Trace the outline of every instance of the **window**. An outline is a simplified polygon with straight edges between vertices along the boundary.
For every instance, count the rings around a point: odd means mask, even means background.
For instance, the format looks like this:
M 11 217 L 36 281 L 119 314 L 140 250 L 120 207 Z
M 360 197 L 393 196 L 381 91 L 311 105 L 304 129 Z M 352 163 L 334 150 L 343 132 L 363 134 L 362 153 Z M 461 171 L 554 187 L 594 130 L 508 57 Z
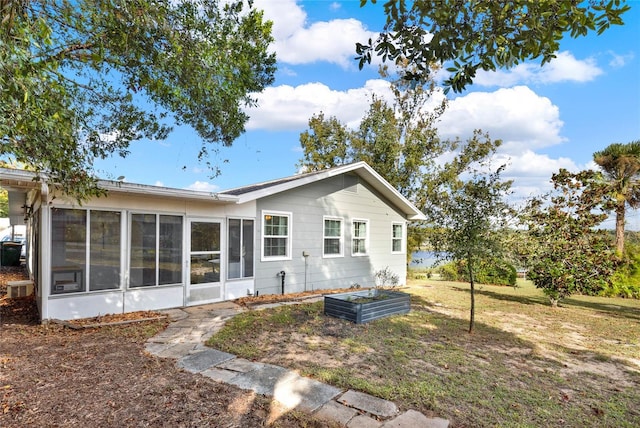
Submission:
M 336 218 L 324 217 L 324 227 L 323 238 L 324 236 L 323 253 L 324 256 L 342 256 L 343 252 L 343 242 L 342 223 L 342 219 Z
M 405 248 L 404 243 L 404 223 L 392 223 L 392 253 L 403 253 Z
M 181 216 L 177 216 L 150 214 L 131 214 L 130 263 L 130 287 L 140 287 L 182 283 L 182 264 L 183 220 Z
M 353 220 L 352 225 L 352 255 L 357 256 L 367 255 L 369 246 L 368 239 L 368 220 Z
M 120 284 L 121 258 L 121 213 L 108 211 L 90 211 L 89 244 L 90 254 L 89 287 L 91 291 L 119 288 Z
M 254 220 L 244 219 L 229 219 L 228 224 L 228 279 L 248 278 L 253 277 L 253 256 L 254 224 Z
M 115 289 L 120 288 L 121 258 L 121 220 L 122 214 L 119 212 L 107 211 L 52 208 L 52 245 L 51 249 L 52 271 L 52 294 L 62 294 L 87 291 L 87 278 L 88 280 L 88 291 L 95 291 Z
M 269 212 L 263 212 L 263 246 L 262 253 L 263 259 L 276 260 L 291 259 L 291 229 L 290 225 L 291 221 L 291 213 Z
M 76 209 L 63 209 L 53 208 L 51 213 L 52 219 L 51 242 L 52 294 L 61 294 L 85 291 L 84 275 L 86 270 L 87 222 L 87 211 Z

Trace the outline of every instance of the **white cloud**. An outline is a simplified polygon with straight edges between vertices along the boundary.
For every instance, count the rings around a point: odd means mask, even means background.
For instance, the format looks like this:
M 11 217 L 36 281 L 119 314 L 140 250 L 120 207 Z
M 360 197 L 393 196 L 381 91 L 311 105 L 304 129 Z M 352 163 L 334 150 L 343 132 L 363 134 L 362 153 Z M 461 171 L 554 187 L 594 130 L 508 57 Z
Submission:
M 507 164 L 502 176 L 505 180 L 513 179 L 514 183 L 512 188 L 513 192 L 512 199 L 517 201 L 532 197 L 541 195 L 552 189 L 551 176 L 562 168 L 575 172 L 585 168 L 578 165 L 572 160 L 566 157 L 562 157 L 555 159 L 550 157 L 546 154 L 539 154 L 530 150 L 526 150 L 520 153 L 508 155 L 506 154 L 499 154 L 494 157 L 494 163 L 497 165 Z
M 362 22 L 356 19 L 340 19 L 311 23 L 307 23 L 307 16 L 302 7 L 293 0 L 263 0 L 256 2 L 256 7 L 264 10 L 264 17 L 273 22 L 274 48 L 279 62 L 291 64 L 308 64 L 322 61 L 336 64 L 343 68 L 356 68 L 356 63 L 354 59 L 356 42 L 364 41 L 371 37 L 375 37 L 377 33 L 368 31 Z
M 619 68 L 623 67 L 630 62 L 634 58 L 634 54 L 631 52 L 623 55 L 617 54 L 612 51 L 607 52 L 613 57 L 609 62 L 609 66 L 613 68 Z
M 199 191 L 210 192 L 216 192 L 220 190 L 219 186 L 206 182 L 201 181 L 197 181 L 193 183 L 186 187 L 186 189 Z
M 390 96 L 389 82 L 379 79 L 367 80 L 364 87 L 342 91 L 333 90 L 323 83 L 308 83 L 294 87 L 287 85 L 266 88 L 262 93 L 256 95 L 258 102 L 258 107 L 246 110 L 250 117 L 246 129 L 288 130 L 301 131 L 307 128 L 309 119 L 314 115 L 322 111 L 326 117 L 336 116 L 340 121 L 350 126 L 357 126 L 370 104 L 371 98 L 374 93 L 386 99 Z
M 519 153 L 526 149 L 533 150 L 561 143 L 565 139 L 559 134 L 563 124 L 559 117 L 559 110 L 548 98 L 539 96 L 526 86 L 519 86 L 514 88 L 500 89 L 494 92 L 474 92 L 450 101 L 438 125 L 440 135 L 445 138 L 454 138 L 458 137 L 463 140 L 471 137 L 475 129 L 479 129 L 490 134 L 490 138 L 503 140 L 503 145 L 499 151 L 509 153 Z
M 154 184 L 155 186 L 164 187 L 164 183 L 163 182 L 158 180 L 158 182 L 157 180 Z
M 483 86 L 492 86 L 507 87 L 519 84 L 546 84 L 564 82 L 576 82 L 581 83 L 591 81 L 604 72 L 599 68 L 594 58 L 588 58 L 581 60 L 576 59 L 569 51 L 564 51 L 557 54 L 557 57 L 541 67 L 538 63 L 522 63 L 509 70 L 498 70 L 494 72 L 483 71 L 479 71 L 474 81 L 475 84 Z

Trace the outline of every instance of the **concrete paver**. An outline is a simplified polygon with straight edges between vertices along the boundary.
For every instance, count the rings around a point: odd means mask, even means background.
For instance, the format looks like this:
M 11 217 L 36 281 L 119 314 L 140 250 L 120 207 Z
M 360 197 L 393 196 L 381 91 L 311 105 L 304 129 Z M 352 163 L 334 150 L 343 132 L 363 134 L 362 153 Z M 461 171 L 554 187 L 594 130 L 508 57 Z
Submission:
M 273 396 L 277 384 L 287 378 L 287 376 L 291 376 L 291 372 L 284 368 L 268 364 L 264 364 L 264 366 L 259 370 L 242 373 L 235 377 L 232 384 L 242 389 L 252 390 L 259 394 Z
M 204 376 L 208 377 L 215 381 L 222 383 L 232 383 L 233 379 L 238 375 L 238 373 L 227 370 L 216 368 L 215 367 L 199 372 Z
M 244 373 L 252 371 L 261 369 L 264 365 L 263 363 L 254 362 L 241 358 L 236 358 L 223 362 L 216 367 L 236 372 L 240 372 Z
M 285 378 L 275 386 L 273 397 L 282 404 L 291 409 L 295 408 L 311 412 L 315 411 L 341 393 L 342 390 L 328 385 L 312 379 L 303 377 L 291 371 L 290 375 Z
M 347 425 L 348 428 L 376 428 L 381 427 L 382 423 L 368 416 L 362 415 L 358 415 L 351 420 Z M 412 428 L 417 428 L 416 426 Z
M 428 418 L 423 414 L 414 410 L 410 410 L 405 412 L 393 419 L 382 424 L 382 428 L 412 428 L 416 427 L 427 428 L 448 428 L 449 424 L 449 421 L 441 418 Z
M 349 390 L 340 397 L 337 401 L 346 405 L 383 418 L 388 418 L 396 415 L 400 412 L 397 407 L 393 402 L 375 397 L 368 394 L 362 393 L 357 391 Z
M 332 400 L 324 404 L 315 414 L 318 418 L 330 421 L 334 421 L 346 426 L 348 422 L 358 415 L 357 410 L 343 405 L 336 402 Z
M 193 373 L 198 373 L 215 366 L 220 363 L 236 357 L 234 355 L 213 349 L 209 349 L 190 354 L 178 360 L 178 366 Z

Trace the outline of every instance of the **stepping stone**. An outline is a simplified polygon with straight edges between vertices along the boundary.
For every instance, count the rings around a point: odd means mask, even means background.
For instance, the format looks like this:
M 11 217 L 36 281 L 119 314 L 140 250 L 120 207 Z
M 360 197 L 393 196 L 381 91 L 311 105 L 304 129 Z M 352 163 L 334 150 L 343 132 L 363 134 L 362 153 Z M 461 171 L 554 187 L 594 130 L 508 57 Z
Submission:
M 331 400 L 322 406 L 315 414 L 316 417 L 320 419 L 330 421 L 337 422 L 344 426 L 346 426 L 349 421 L 359 414 L 358 413 L 357 410 L 343 405 Z
M 178 367 L 183 368 L 188 371 L 194 373 L 198 373 L 215 366 L 225 361 L 235 358 L 235 355 L 213 349 L 209 349 L 185 356 L 178 361 Z
M 340 389 L 333 387 L 312 379 L 303 377 L 291 371 L 290 375 L 282 379 L 276 386 L 274 392 L 274 399 L 291 409 L 297 408 L 305 411 L 312 412 L 324 405 L 342 392 Z
M 414 410 L 408 410 L 407 412 L 403 413 L 395 418 L 386 422 L 382 426 L 382 428 L 411 428 L 415 427 L 428 428 L 448 428 L 449 424 L 448 420 L 440 418 L 428 418 L 423 414 Z
M 252 362 L 243 358 L 236 358 L 223 362 L 216 367 L 228 370 L 238 372 L 245 373 L 263 368 L 265 364 L 261 363 Z
M 349 390 L 338 399 L 337 401 L 348 406 L 355 408 L 382 418 L 387 418 L 395 416 L 400 412 L 397 407 L 393 402 L 375 397 L 367 394 L 351 390 Z

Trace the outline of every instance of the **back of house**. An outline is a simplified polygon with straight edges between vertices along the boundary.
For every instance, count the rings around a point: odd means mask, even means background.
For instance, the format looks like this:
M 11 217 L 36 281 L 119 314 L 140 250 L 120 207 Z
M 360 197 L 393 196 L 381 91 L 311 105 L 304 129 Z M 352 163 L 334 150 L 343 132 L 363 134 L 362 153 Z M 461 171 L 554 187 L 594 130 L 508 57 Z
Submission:
M 108 191 L 106 196 L 85 201 L 81 204 L 34 179 L 32 172 L 0 168 L 0 185 L 10 191 L 10 206 L 23 208 L 20 216 L 27 225 L 28 254 L 26 264 L 34 284 L 42 320 L 82 318 L 106 314 L 190 306 L 235 299 L 249 295 L 277 294 L 358 286 L 374 286 L 377 271 L 391 272 L 402 285 L 406 279 L 406 229 L 409 221 L 424 219 L 423 214 L 393 188 L 367 164 L 361 162 L 314 173 L 303 174 L 217 193 L 212 193 L 109 181 L 99 183 Z

